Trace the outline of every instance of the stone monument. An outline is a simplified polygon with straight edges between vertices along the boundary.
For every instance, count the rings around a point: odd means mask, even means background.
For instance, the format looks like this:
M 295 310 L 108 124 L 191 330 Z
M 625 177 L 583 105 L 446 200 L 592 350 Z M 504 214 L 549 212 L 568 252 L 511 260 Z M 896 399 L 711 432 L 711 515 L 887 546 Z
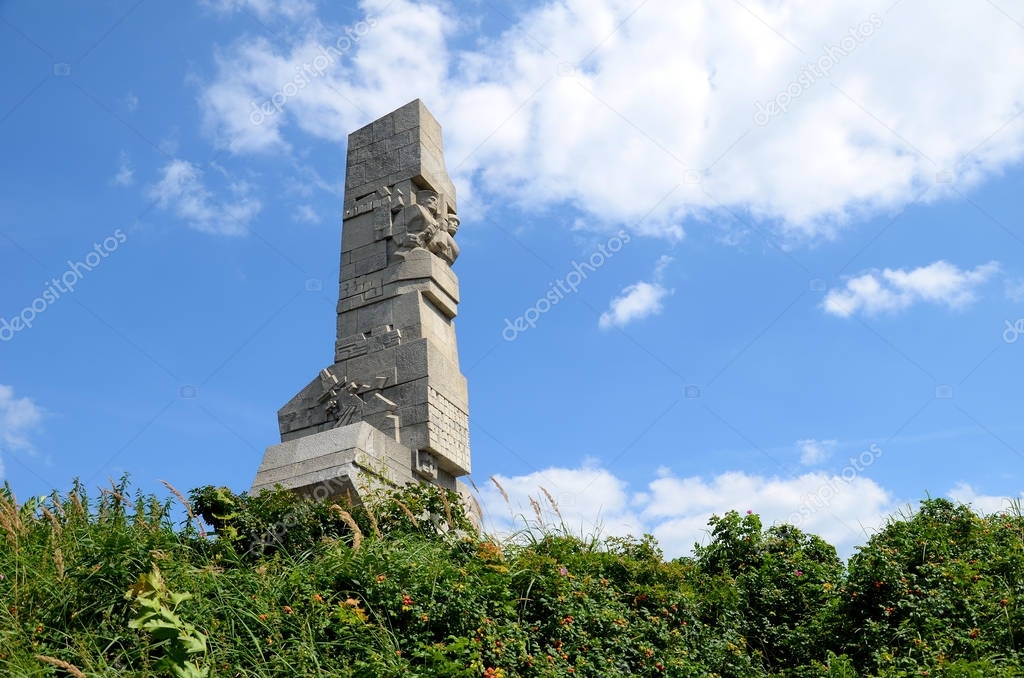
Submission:
M 349 135 L 343 211 L 339 299 L 334 361 L 277 413 L 282 443 L 268 448 L 251 489 L 254 493 L 278 484 L 303 494 L 359 496 L 360 490 L 384 482 L 395 485 L 426 481 L 470 496 L 458 478 L 470 472 L 467 381 L 460 371 L 454 323 L 459 301 L 459 283 L 451 268 L 460 252 L 454 237 L 459 226 L 455 190 L 446 172 L 440 125 L 418 99 Z

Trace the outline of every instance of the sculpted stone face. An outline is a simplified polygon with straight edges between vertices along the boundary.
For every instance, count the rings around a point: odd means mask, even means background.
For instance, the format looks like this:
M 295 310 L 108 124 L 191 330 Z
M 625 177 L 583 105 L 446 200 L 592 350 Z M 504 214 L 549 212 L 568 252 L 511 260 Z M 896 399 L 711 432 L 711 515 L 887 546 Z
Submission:
M 417 195 L 421 202 L 420 202 L 434 217 L 439 216 L 440 210 L 440 203 L 438 195 L 431 191 L 420 191 Z

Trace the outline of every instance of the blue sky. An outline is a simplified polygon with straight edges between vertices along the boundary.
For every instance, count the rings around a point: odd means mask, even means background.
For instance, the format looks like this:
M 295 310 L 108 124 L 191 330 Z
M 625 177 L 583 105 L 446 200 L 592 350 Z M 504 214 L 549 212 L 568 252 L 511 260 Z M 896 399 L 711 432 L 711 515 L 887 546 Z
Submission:
M 712 512 L 754 509 L 770 521 L 794 519 L 849 551 L 890 511 L 927 494 L 955 496 L 992 511 L 1021 492 L 1024 445 L 1018 380 L 1024 347 L 1007 328 L 1024 316 L 1024 231 L 1017 215 L 1024 135 L 1021 88 L 1024 1 L 932 13 L 913 0 L 877 4 L 747 3 L 726 7 L 638 0 L 448 3 L 431 0 L 321 4 L 312 0 L 189 0 L 178 5 L 134 0 L 92 6 L 0 1 L 0 263 L 0 317 L 10 322 L 99 244 L 98 263 L 19 331 L 0 335 L 0 452 L 4 476 L 21 497 L 67 486 L 76 475 L 94 486 L 126 472 L 145 490 L 215 484 L 247 489 L 266 447 L 278 442 L 275 411 L 332 359 L 341 197 L 347 133 L 415 98 L 422 98 L 444 126 L 449 168 L 461 196 L 459 349 L 470 386 L 474 478 L 496 529 L 545 486 L 583 531 L 654 532 L 672 555 L 688 550 Z M 622 230 L 630 241 L 512 342 L 501 331 Z M 344 35 L 360 37 L 324 73 L 260 125 L 250 123 L 251 103 L 269 100 L 303 63 Z M 821 490 L 869 448 L 871 463 Z M 492 474 L 511 493 L 508 508 L 488 479 Z M 324 280 L 324 292 L 306 292 L 308 279 Z

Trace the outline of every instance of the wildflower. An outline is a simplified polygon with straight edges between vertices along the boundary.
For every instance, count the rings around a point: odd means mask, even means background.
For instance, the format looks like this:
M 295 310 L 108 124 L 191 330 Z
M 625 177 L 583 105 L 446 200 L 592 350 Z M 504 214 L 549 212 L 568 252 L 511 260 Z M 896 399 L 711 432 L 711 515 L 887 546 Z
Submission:
M 420 619 L 424 622 L 428 621 L 428 616 L 427 614 L 423 614 Z
M 383 582 L 386 580 L 386 576 L 382 574 L 376 577 L 377 582 Z
M 567 615 L 562 621 L 561 619 L 561 624 L 564 625 L 568 625 L 573 623 L 573 619 L 572 615 Z
M 323 597 L 318 594 L 314 594 L 313 599 L 315 602 L 322 603 L 323 601 Z
M 560 575 L 565 576 L 568 574 L 568 570 L 564 566 L 559 569 L 559 571 Z
M 795 575 L 799 577 L 803 575 L 803 571 L 801 570 L 796 570 L 795 573 Z
M 288 606 L 284 606 L 283 609 L 284 612 L 289 615 L 293 613 L 292 608 L 291 608 Z
M 978 637 L 980 634 L 980 629 L 976 628 L 974 628 L 969 632 L 969 637 L 973 639 Z
M 413 600 L 409 595 L 405 595 L 402 601 L 403 605 L 408 606 L 410 606 L 414 604 Z
M 747 510 L 746 513 L 748 515 L 752 515 L 753 513 L 753 511 L 751 510 Z
M 265 620 L 267 619 L 267 615 L 265 614 L 261 614 L 257 617 L 261 620 Z

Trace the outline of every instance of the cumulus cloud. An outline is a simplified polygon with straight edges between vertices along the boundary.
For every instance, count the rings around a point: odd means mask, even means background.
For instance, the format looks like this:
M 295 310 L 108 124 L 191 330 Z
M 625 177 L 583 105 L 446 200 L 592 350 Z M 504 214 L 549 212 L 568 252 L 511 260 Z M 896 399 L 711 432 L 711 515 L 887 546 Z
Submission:
M 33 451 L 30 439 L 31 434 L 35 432 L 43 419 L 43 410 L 29 397 L 15 397 L 14 390 L 11 386 L 0 384 L 0 442 L 9 449 Z M 0 476 L 4 475 L 4 467 L 0 459 Z
M 955 501 L 965 504 L 969 504 L 975 511 L 986 515 L 995 513 L 1004 512 L 1012 509 L 1014 501 L 1021 501 L 1024 497 L 1024 492 L 1014 498 L 1003 496 L 987 495 L 981 494 L 966 482 L 960 482 L 948 492 L 948 496 Z
M 628 286 L 623 290 L 621 294 L 611 300 L 609 309 L 600 315 L 599 326 L 603 329 L 608 329 L 612 327 L 623 327 L 633 321 L 642 319 L 660 313 L 662 309 L 662 299 L 671 292 L 659 284 L 640 281 Z
M 846 279 L 844 287 L 830 292 L 822 303 L 826 312 L 843 317 L 861 312 L 869 316 L 903 311 L 920 302 L 944 305 L 952 309 L 959 309 L 975 301 L 977 289 L 995 275 L 1000 269 L 999 263 L 993 261 L 972 269 L 961 269 L 951 263 L 941 260 L 932 264 L 911 270 L 899 269 L 872 270 Z
M 296 221 L 313 224 L 319 224 L 322 220 L 315 210 L 309 205 L 304 204 L 297 206 L 294 218 Z
M 801 463 L 806 466 L 812 466 L 821 463 L 830 457 L 837 444 L 837 440 L 827 440 L 819 441 L 815 439 L 798 440 L 797 445 L 801 452 Z
M 1006 280 L 1006 295 L 1009 300 L 1016 302 L 1024 301 L 1024 280 L 1018 279 Z
M 657 262 L 652 276 L 653 282 L 639 281 L 624 288 L 621 293 L 610 301 L 609 308 L 599 318 L 600 329 L 621 328 L 636 320 L 659 314 L 663 309 L 662 300 L 674 291 L 665 287 L 661 283 L 665 269 L 673 260 L 664 254 Z
M 131 113 L 135 112 L 138 108 L 139 100 L 138 96 L 133 93 L 135 92 L 129 91 L 123 99 L 123 102 L 128 111 Z
M 896 504 L 891 493 L 867 477 L 855 476 L 847 483 L 840 477 L 809 473 L 789 479 L 729 471 L 713 477 L 678 477 L 665 468 L 640 491 L 633 491 L 625 481 L 589 463 L 574 469 L 553 467 L 522 476 L 496 476 L 509 498 L 507 503 L 495 486 L 481 487 L 481 499 L 489 529 L 502 534 L 523 526 L 522 519 L 537 521 L 529 499 L 532 495 L 543 507 L 545 520 L 558 525 L 558 519 L 540 488 L 545 487 L 557 501 L 568 528 L 577 534 L 591 535 L 598 531 L 604 536 L 651 533 L 656 537 L 668 557 L 689 554 L 695 543 L 707 544 L 707 519 L 731 510 L 757 512 L 766 525 L 787 522 L 826 539 L 844 555 L 850 555 L 854 546 L 866 542 L 868 534 L 882 526 Z
M 134 182 L 134 169 L 126 152 L 122 151 L 119 158 L 119 169 L 112 181 L 115 185 L 126 186 L 131 186 Z
M 220 13 L 231 13 L 237 11 L 246 11 L 264 20 L 278 16 L 293 20 L 309 16 L 316 10 L 316 3 L 306 0 L 200 0 L 200 4 Z
M 159 199 L 159 208 L 171 211 L 193 229 L 202 232 L 230 236 L 241 236 L 248 232 L 248 224 L 262 209 L 262 202 L 252 195 L 253 188 L 245 181 L 230 181 L 228 187 L 232 199 L 227 200 L 219 197 L 205 185 L 203 172 L 191 163 L 183 160 L 172 160 L 161 169 L 162 176 L 158 182 L 148 188 L 147 193 L 150 199 Z
M 590 225 L 636 221 L 658 203 L 672 186 L 684 184 L 640 229 L 658 235 L 678 234 L 681 221 L 717 215 L 716 222 L 732 223 L 728 209 L 770 224 L 778 236 L 794 241 L 831 235 L 856 217 L 896 213 L 931 187 L 919 202 L 961 199 L 937 178 L 947 170 L 960 193 L 1019 161 L 1024 153 L 1024 124 L 1007 124 L 1018 112 L 1024 62 L 1018 26 L 998 11 L 959 4 L 934 13 L 906 2 L 875 18 L 871 37 L 858 37 L 852 50 L 765 126 L 753 120 L 757 107 L 798 83 L 808 63 L 819 64 L 827 49 L 854 42 L 850 31 L 872 21 L 871 10 L 856 5 L 798 0 L 776 3 L 704 3 L 693 0 L 640 6 L 633 0 L 544 0 L 517 12 L 518 27 L 461 48 L 465 7 L 430 0 L 362 0 L 360 10 L 379 14 L 379 25 L 314 84 L 289 101 L 284 112 L 256 129 L 248 123 L 251 101 L 263 101 L 295 75 L 295 69 L 343 33 L 342 26 L 316 26 L 286 51 L 264 37 L 246 37 L 217 51 L 217 65 L 199 96 L 209 134 L 220 143 L 248 129 L 231 150 L 238 153 L 287 151 L 292 128 L 340 144 L 346 133 L 420 95 L 444 124 L 449 165 L 465 195 L 477 192 L 530 209 L 568 203 L 587 213 Z M 249 2 L 253 10 L 300 16 L 307 2 Z M 934 48 L 944 44 L 971 45 L 969 50 Z

